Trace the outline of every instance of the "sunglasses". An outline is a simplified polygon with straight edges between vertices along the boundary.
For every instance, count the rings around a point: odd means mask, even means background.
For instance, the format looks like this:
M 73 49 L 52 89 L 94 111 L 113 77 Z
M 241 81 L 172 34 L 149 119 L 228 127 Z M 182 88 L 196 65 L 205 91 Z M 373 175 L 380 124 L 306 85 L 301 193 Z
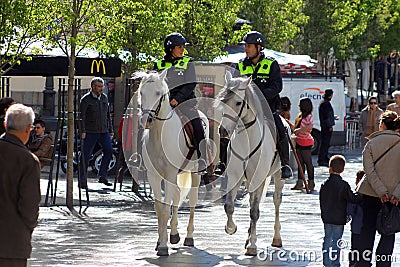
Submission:
M 369 104 L 373 105 L 377 105 L 377 102 L 369 102 Z

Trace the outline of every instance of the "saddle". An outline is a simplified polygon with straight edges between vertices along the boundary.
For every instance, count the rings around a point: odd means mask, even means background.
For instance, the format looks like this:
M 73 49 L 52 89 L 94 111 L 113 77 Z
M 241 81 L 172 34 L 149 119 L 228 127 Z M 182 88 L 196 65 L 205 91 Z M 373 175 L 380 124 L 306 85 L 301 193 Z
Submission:
M 194 133 L 194 129 L 192 123 L 186 115 L 181 112 L 182 111 L 177 108 L 175 110 L 182 123 L 184 132 L 185 140 L 186 144 L 190 151 L 191 150 L 196 150 L 197 146 Z M 194 151 L 191 153 L 193 154 Z

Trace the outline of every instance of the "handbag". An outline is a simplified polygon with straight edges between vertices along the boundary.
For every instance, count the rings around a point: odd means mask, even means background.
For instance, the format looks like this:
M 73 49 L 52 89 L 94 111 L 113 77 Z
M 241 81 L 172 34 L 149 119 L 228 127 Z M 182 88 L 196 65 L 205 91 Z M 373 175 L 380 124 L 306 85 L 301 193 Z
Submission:
M 400 208 L 397 206 L 389 202 L 385 202 L 387 203 L 383 203 L 377 217 L 376 227 L 378 231 L 379 234 L 384 235 L 391 235 L 400 232 Z

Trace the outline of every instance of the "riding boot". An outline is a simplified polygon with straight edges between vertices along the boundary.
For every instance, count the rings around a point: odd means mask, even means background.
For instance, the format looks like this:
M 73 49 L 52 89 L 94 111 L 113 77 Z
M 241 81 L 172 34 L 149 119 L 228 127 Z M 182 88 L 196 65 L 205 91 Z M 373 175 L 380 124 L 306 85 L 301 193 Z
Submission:
M 227 161 L 227 150 L 229 142 L 229 139 L 227 138 L 220 138 L 220 145 L 219 158 L 220 160 L 214 172 L 217 175 L 221 175 L 225 172 Z
M 199 152 L 198 169 L 198 173 L 202 175 L 208 174 L 207 173 L 207 165 L 208 167 L 207 160 L 207 149 L 205 140 L 203 140 L 200 144 L 198 148 Z
M 293 176 L 290 166 L 289 168 L 289 145 L 287 135 L 283 135 L 281 139 L 278 143 L 277 149 L 281 160 L 281 170 L 282 174 L 281 175 L 281 179 L 287 179 Z

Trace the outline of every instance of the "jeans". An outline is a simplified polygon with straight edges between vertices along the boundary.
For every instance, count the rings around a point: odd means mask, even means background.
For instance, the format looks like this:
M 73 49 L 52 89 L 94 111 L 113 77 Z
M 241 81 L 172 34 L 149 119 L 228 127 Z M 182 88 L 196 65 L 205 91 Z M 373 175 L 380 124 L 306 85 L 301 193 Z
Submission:
M 344 229 L 344 225 L 340 225 L 328 224 L 324 223 L 324 230 L 325 234 L 323 244 L 323 265 L 326 267 L 340 267 L 340 249 L 338 246 L 338 242 L 342 237 Z
M 80 180 L 81 178 L 80 184 L 84 186 L 87 182 L 87 171 L 89 159 L 93 151 L 95 145 L 98 143 L 101 145 L 103 151 L 103 155 L 99 172 L 98 177 L 107 177 L 107 172 L 110 160 L 111 160 L 113 150 L 110 135 L 109 133 L 86 133 L 86 137 L 83 142 L 84 163 L 82 159 L 80 161 Z

